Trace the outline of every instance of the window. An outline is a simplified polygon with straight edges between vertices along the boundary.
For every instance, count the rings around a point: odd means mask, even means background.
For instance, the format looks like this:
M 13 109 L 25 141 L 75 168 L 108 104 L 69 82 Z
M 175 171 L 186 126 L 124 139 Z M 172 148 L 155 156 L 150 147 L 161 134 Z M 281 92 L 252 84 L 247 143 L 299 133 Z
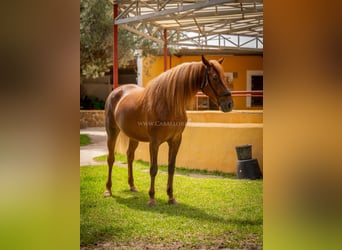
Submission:
M 263 71 L 247 71 L 247 91 L 256 90 L 263 90 Z M 252 97 L 250 96 L 246 98 L 246 106 L 249 107 L 263 107 L 263 97 Z

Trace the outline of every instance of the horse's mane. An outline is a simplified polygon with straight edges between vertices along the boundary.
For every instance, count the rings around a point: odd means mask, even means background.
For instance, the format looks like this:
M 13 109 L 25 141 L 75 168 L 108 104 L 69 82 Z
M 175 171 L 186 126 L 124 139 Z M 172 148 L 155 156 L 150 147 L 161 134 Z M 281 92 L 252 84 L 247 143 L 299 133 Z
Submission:
M 203 66 L 202 62 L 193 62 L 191 63 L 184 63 L 172 68 L 156 77 L 150 81 L 145 90 L 144 100 L 147 106 L 145 107 L 150 111 L 151 111 L 161 105 L 163 105 L 163 101 L 164 102 L 169 112 L 173 113 L 175 118 L 178 114 L 183 115 L 185 112 L 185 108 L 191 99 L 198 89 L 198 87 L 201 83 L 203 75 Z

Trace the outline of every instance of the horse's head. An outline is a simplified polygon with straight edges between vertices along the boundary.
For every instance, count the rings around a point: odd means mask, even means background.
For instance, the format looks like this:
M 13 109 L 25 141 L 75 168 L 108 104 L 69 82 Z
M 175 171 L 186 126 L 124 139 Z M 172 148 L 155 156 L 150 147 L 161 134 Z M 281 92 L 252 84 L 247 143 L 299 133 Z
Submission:
M 200 87 L 203 93 L 209 96 L 210 99 L 215 103 L 220 106 L 223 112 L 230 112 L 233 108 L 233 102 L 231 94 L 227 87 L 227 84 L 223 68 L 221 64 L 223 61 L 223 57 L 217 61 L 213 60 L 208 61 L 202 54 L 202 61 L 204 65 L 205 71 L 205 76 L 202 82 Z

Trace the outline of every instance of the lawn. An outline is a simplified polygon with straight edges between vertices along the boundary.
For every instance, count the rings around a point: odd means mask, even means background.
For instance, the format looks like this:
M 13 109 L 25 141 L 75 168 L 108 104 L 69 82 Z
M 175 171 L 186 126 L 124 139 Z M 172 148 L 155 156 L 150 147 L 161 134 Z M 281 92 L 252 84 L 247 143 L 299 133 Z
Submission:
M 84 134 L 80 134 L 80 146 L 84 146 L 90 144 L 91 142 L 91 141 L 88 135 Z
M 80 237 L 82 249 L 196 249 L 216 249 L 220 248 L 241 249 L 262 249 L 263 208 L 262 193 L 263 185 L 261 180 L 239 180 L 233 177 L 226 177 L 212 178 L 212 176 L 192 177 L 183 173 L 175 176 L 174 183 L 174 194 L 179 204 L 176 206 L 168 205 L 166 192 L 167 174 L 163 171 L 159 172 L 156 179 L 156 193 L 157 207 L 147 207 L 150 180 L 149 172 L 145 162 L 135 162 L 134 169 L 135 184 L 140 192 L 134 193 L 130 192 L 127 182 L 127 169 L 123 167 L 113 167 L 113 198 L 103 198 L 107 173 L 107 166 L 91 166 L 81 167 L 80 207 L 81 211 L 80 217 L 81 221 L 80 229 L 81 233 Z

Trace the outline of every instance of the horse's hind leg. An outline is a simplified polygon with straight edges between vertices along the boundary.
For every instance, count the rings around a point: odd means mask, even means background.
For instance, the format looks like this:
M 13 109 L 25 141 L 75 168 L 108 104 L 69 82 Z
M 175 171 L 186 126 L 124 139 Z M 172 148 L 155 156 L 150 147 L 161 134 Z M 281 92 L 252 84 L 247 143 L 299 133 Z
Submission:
M 115 147 L 116 140 L 120 130 L 116 128 L 114 129 L 115 128 L 108 130 L 107 131 L 107 140 L 108 156 L 107 160 L 108 168 L 108 176 L 106 184 L 106 190 L 104 194 L 104 197 L 108 197 L 112 196 L 111 188 L 112 186 L 112 169 L 115 159 L 114 151 Z
M 131 139 L 129 141 L 129 146 L 127 151 L 128 169 L 128 183 L 132 192 L 137 192 L 137 190 L 134 184 L 133 171 L 133 166 L 134 154 L 137 147 L 139 143 L 138 141 Z

